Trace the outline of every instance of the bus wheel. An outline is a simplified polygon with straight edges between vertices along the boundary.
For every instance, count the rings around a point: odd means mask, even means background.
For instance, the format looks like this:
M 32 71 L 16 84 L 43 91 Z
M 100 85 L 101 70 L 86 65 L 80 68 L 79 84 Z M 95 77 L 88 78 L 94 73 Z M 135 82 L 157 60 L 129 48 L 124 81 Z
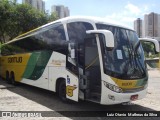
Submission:
M 11 82 L 9 78 L 9 72 L 7 70 L 6 75 L 6 81 L 9 85 Z
M 14 78 L 14 73 L 12 71 L 10 75 L 10 80 L 13 85 L 16 85 L 15 76 Z
M 59 84 L 59 85 L 58 89 L 59 87 L 58 92 L 60 98 L 63 102 L 67 102 L 66 93 L 66 84 L 64 80 L 62 80 Z

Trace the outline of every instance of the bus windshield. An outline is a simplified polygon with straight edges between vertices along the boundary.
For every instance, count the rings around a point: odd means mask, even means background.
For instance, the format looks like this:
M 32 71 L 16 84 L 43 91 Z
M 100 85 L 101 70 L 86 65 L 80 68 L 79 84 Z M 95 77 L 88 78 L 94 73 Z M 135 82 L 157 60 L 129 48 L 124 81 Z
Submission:
M 99 29 L 105 29 L 110 31 L 113 33 L 115 41 L 115 45 L 114 49 L 108 51 L 105 45 L 105 41 L 101 42 L 102 50 L 103 64 L 104 68 L 104 72 L 112 77 L 125 80 L 132 79 L 138 79 L 147 78 L 146 68 L 144 54 L 141 44 L 137 47 L 138 39 L 136 32 L 128 29 L 113 26 L 102 24 L 96 24 L 98 30 Z

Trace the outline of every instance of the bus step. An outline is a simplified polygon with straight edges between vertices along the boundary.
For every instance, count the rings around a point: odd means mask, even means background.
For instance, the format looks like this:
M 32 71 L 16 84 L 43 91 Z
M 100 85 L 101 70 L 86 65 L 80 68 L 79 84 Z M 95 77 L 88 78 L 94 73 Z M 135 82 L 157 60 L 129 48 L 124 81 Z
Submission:
M 100 101 L 99 101 L 92 99 L 85 99 L 88 101 L 100 104 Z
M 97 103 L 100 103 L 101 98 L 101 94 L 96 92 L 91 92 L 90 97 L 86 100 L 95 102 Z
M 91 91 L 94 92 L 101 93 L 101 86 L 97 85 L 93 87 Z

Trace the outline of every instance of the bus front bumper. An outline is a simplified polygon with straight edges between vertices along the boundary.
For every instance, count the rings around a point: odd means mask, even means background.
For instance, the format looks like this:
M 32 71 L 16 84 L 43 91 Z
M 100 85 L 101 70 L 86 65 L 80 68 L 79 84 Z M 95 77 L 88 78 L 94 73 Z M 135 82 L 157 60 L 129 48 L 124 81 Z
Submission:
M 147 93 L 147 89 L 142 90 L 138 92 L 126 93 L 117 93 L 113 91 L 112 91 L 102 84 L 101 100 L 101 104 L 106 105 L 119 104 L 121 103 L 128 102 L 141 99 L 145 97 Z

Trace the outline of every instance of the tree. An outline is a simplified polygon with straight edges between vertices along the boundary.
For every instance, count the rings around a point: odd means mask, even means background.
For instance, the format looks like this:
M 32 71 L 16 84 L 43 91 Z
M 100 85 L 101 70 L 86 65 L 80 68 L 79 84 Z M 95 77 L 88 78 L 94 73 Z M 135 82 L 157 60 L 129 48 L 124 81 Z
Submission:
M 145 57 L 149 58 L 149 57 L 153 58 L 154 57 L 158 57 L 158 54 L 155 54 L 155 50 L 154 52 L 155 47 L 153 43 L 147 42 L 142 42 L 143 50 L 144 48 Z
M 49 15 L 48 22 L 51 22 L 57 19 L 58 19 L 58 14 L 56 12 L 52 12 L 50 16 L 49 14 L 48 17 Z
M 5 37 L 6 39 L 7 35 L 6 31 L 8 31 L 8 29 L 7 25 L 11 25 L 9 24 L 10 20 L 11 13 L 12 15 L 13 13 L 13 7 L 11 6 L 13 6 L 12 2 L 11 2 L 7 0 L 1 0 L 0 3 L 0 39 L 1 41 L 0 42 L 3 43 L 5 42 Z
M 51 21 L 53 21 L 57 19 L 58 18 L 55 13 L 53 13 L 50 15 L 46 13 L 42 12 L 41 12 L 27 4 L 17 4 L 17 1 L 15 0 L 1 0 L 0 3 L 0 41 L 1 43 L 5 43 L 7 41 L 12 39 L 18 35 L 36 28 Z
M 15 28 L 17 26 L 16 30 L 15 32 L 19 34 L 22 33 L 23 33 L 38 27 L 42 25 L 47 23 L 48 22 L 45 14 L 33 8 L 27 4 L 20 4 L 16 6 L 16 10 L 15 17 L 16 24 Z

